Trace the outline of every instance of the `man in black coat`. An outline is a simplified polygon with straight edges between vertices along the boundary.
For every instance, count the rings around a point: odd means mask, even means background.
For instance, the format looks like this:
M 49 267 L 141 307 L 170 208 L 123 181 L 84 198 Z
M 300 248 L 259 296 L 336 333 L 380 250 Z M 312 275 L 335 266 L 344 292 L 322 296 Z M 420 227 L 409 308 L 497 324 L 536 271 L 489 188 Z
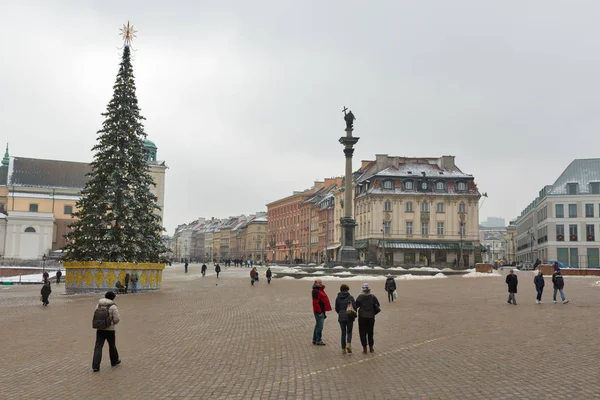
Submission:
M 507 275 L 506 280 L 506 284 L 508 285 L 508 289 L 509 295 L 507 303 L 517 305 L 515 297 L 516 292 L 517 294 L 517 289 L 518 281 L 517 277 L 514 273 L 514 269 L 511 269 L 509 274 Z

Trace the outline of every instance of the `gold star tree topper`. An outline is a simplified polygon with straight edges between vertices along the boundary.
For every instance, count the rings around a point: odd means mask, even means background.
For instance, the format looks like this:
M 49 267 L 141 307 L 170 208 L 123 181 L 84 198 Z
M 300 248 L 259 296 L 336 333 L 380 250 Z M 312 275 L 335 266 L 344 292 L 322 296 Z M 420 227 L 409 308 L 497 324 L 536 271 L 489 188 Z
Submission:
M 123 26 L 120 30 L 125 46 L 130 46 L 133 39 L 137 37 L 136 36 L 137 31 L 135 30 L 133 25 L 128 21 L 127 25 L 123 25 Z

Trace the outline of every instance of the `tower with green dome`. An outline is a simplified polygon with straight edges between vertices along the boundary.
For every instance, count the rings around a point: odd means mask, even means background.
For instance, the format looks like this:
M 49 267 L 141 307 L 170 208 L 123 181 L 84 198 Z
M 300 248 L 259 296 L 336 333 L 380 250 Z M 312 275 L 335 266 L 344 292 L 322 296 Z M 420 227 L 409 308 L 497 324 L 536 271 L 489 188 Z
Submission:
M 10 160 L 8 144 L 7 142 L 5 153 L 3 158 L 1 162 L 1 166 L 3 167 L 8 168 Z
M 157 160 L 157 146 L 151 141 L 147 139 L 146 139 L 143 144 L 147 152 L 148 161 L 151 161 L 156 162 Z

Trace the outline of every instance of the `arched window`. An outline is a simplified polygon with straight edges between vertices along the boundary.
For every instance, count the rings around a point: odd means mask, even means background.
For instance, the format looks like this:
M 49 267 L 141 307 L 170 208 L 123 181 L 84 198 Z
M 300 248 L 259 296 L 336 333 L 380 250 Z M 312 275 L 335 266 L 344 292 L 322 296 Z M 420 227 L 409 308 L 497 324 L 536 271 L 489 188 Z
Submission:
M 390 201 L 386 201 L 385 204 L 385 211 L 391 211 L 392 209 L 392 205 Z
M 460 191 L 465 191 L 467 190 L 467 186 L 466 183 L 461 181 L 457 183 L 457 190 Z
M 27 233 L 36 233 L 36 230 L 32 227 L 27 227 L 24 232 Z

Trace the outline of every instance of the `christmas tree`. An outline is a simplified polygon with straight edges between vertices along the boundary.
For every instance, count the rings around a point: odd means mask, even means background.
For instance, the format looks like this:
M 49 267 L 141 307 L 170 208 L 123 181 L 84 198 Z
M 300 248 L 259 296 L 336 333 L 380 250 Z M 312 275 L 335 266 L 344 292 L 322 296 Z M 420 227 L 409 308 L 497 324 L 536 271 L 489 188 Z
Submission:
M 133 31 L 128 24 L 124 33 L 125 44 L 112 98 L 108 105 L 102 129 L 98 131 L 97 144 L 93 147 L 94 157 L 88 177 L 88 181 L 77 204 L 77 211 L 72 215 L 78 220 L 71 224 L 71 230 L 66 236 L 69 241 L 66 247 L 66 260 L 79 261 L 146 262 L 161 262 L 163 254 L 168 251 L 162 241 L 163 228 L 158 213 L 157 198 L 150 190 L 155 184 L 149 172 L 148 155 L 143 143 L 146 138 L 138 104 L 130 55 L 130 47 Z

